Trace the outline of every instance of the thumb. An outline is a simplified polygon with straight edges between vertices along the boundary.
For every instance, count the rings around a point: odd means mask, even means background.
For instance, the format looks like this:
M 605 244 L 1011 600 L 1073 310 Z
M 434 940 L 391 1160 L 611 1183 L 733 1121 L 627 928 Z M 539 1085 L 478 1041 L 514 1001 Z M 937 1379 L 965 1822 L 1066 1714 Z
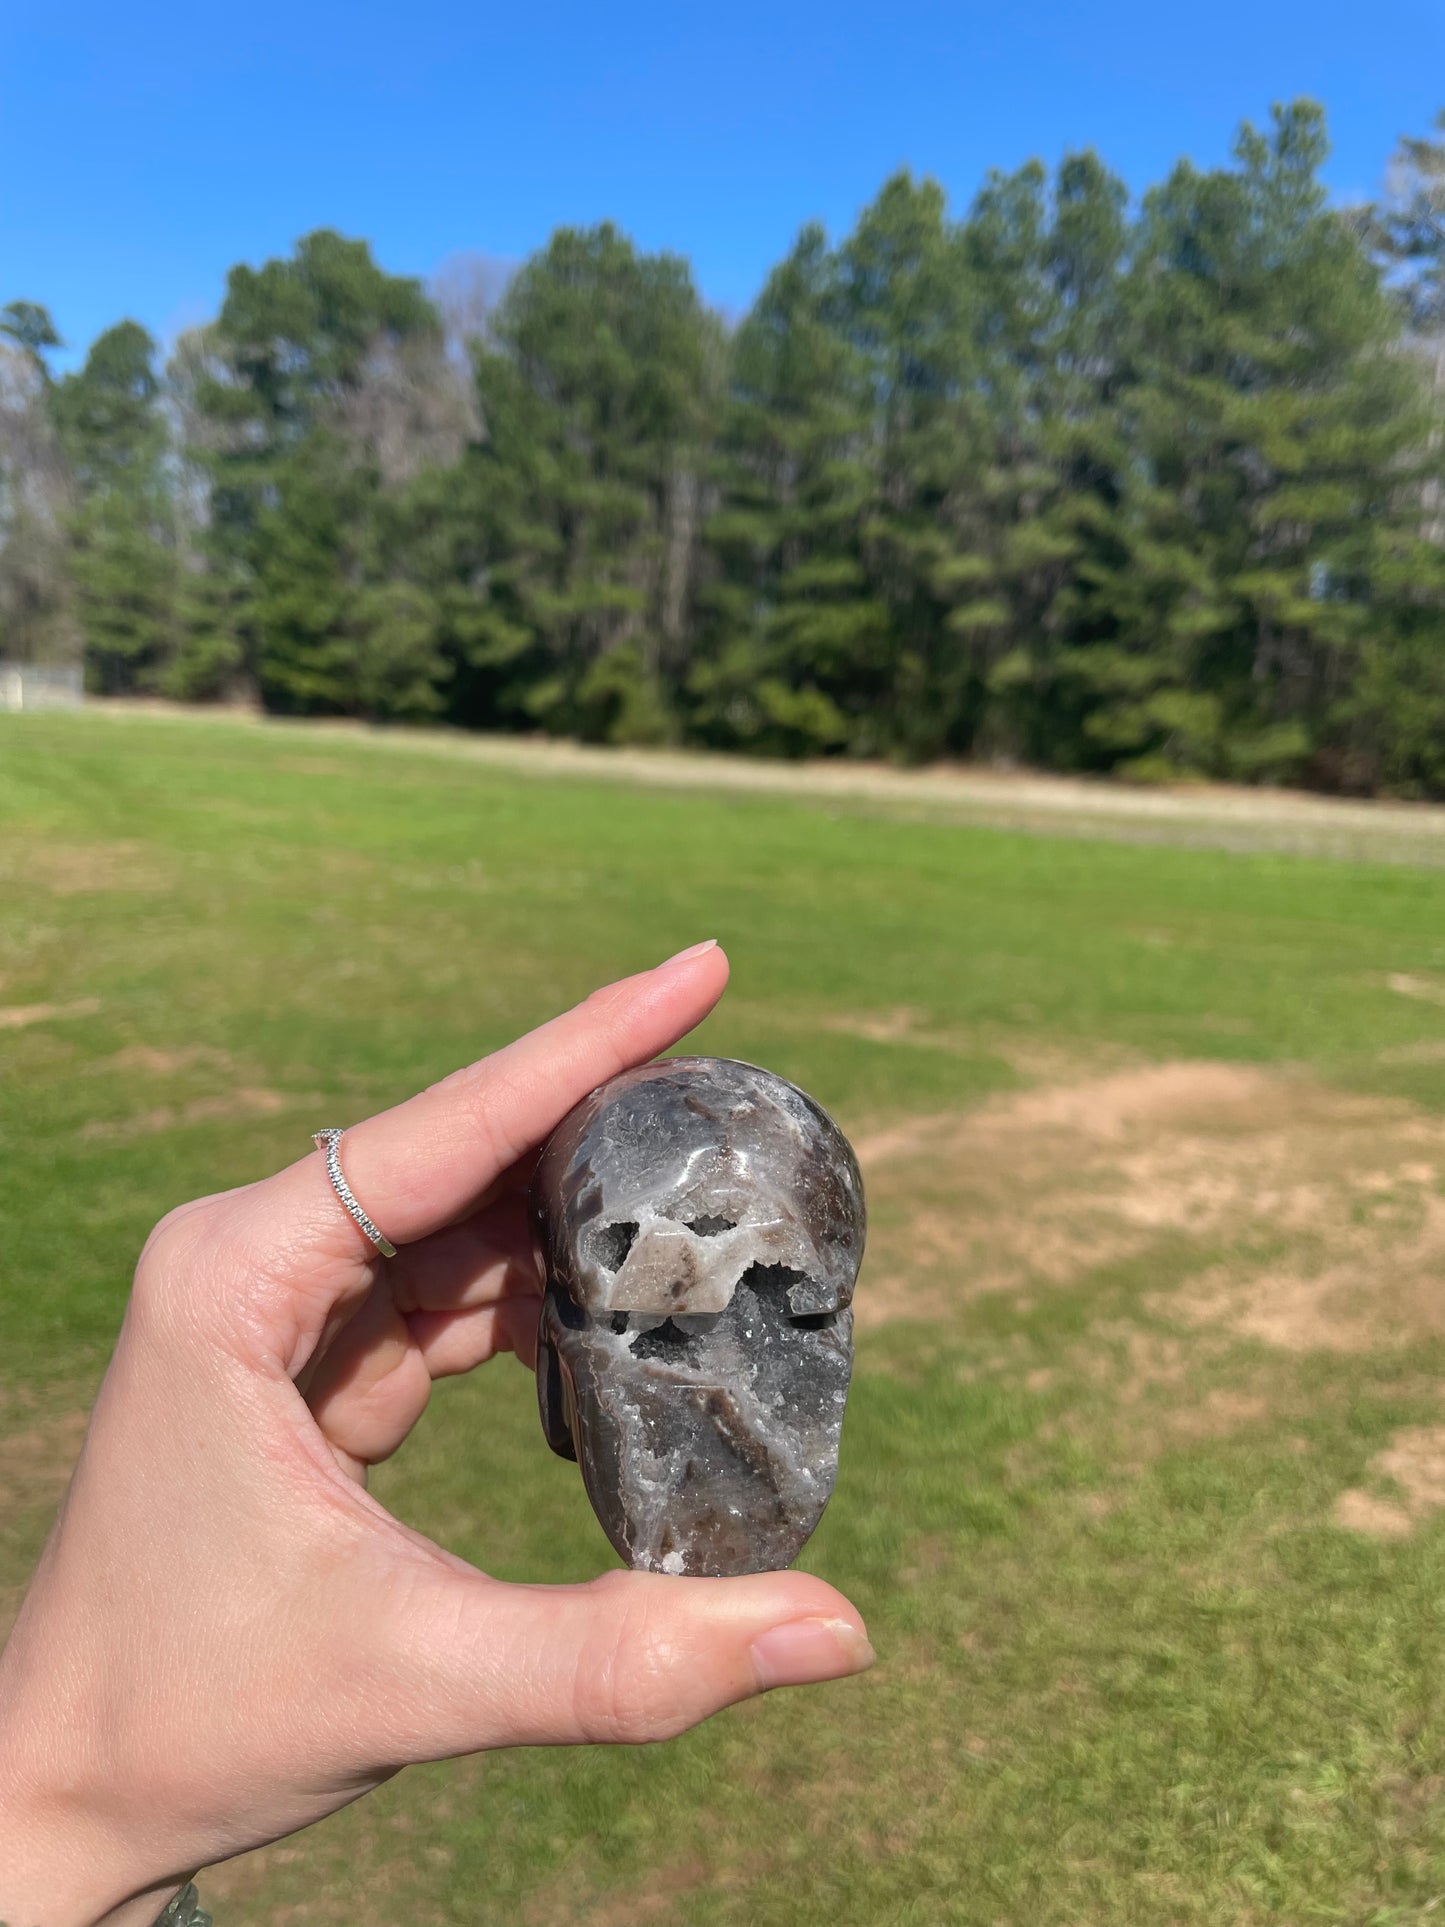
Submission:
M 875 1658 L 861 1618 L 848 1601 L 822 1580 L 786 1571 L 728 1579 L 693 1579 L 614 1570 L 583 1586 L 504 1585 L 469 1570 L 438 1574 L 434 1595 L 420 1615 L 408 1612 L 408 1646 L 421 1676 L 409 1683 L 418 1759 L 446 1757 L 504 1745 L 655 1741 L 675 1736 L 725 1706 L 777 1686 L 811 1683 L 863 1671 Z

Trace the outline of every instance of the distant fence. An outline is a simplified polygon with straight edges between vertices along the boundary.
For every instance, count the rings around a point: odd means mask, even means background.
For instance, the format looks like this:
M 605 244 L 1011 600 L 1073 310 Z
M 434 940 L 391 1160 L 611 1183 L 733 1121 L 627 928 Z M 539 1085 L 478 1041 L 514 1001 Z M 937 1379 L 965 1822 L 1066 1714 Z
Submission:
M 79 707 L 82 700 L 82 669 L 78 666 L 48 666 L 11 663 L 0 660 L 0 712 Z

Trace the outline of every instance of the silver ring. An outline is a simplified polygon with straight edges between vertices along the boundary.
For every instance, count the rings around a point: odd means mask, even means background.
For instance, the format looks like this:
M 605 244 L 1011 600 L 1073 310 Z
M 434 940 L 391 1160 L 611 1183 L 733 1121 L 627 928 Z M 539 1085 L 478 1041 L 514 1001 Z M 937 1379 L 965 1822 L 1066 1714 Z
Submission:
M 335 1128 L 329 1128 L 313 1133 L 313 1143 L 324 1152 L 328 1177 L 342 1205 L 356 1224 L 383 1255 L 394 1258 L 397 1254 L 396 1247 L 383 1235 L 355 1198 L 340 1168 L 338 1145 L 345 1131 Z

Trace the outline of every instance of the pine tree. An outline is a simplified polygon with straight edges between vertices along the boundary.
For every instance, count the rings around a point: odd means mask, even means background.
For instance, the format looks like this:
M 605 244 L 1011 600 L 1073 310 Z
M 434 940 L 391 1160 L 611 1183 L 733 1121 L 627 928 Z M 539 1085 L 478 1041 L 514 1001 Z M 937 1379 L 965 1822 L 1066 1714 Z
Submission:
M 886 647 L 888 613 L 882 602 L 870 596 L 861 558 L 861 527 L 870 501 L 869 406 L 863 367 L 844 328 L 839 262 L 820 227 L 809 226 L 773 273 L 730 345 L 729 393 L 721 424 L 715 469 L 718 503 L 704 534 L 717 573 L 708 590 L 706 633 L 689 684 L 694 727 L 708 743 L 801 755 L 839 747 L 852 738 L 855 665 Z
M 152 337 L 134 321 L 124 321 L 97 337 L 81 370 L 62 379 L 54 388 L 50 405 L 71 469 L 75 506 L 69 519 L 70 557 L 91 682 L 107 695 L 160 686 L 175 648 L 179 589 L 173 503 L 167 476 L 168 439 Z
M 1072 664 L 1093 703 L 1083 725 L 1104 761 L 1137 773 L 1287 776 L 1305 771 L 1374 617 L 1390 532 L 1399 522 L 1400 468 L 1419 433 L 1415 383 L 1391 351 L 1394 319 L 1376 273 L 1347 222 L 1328 207 L 1317 173 L 1327 150 L 1320 110 L 1305 102 L 1277 111 L 1271 133 L 1242 129 L 1234 168 L 1201 175 L 1186 163 L 1147 198 L 1128 295 L 1128 381 L 1120 400 L 1131 482 L 1115 522 L 1121 560 L 1097 579 L 1097 636 Z
M 51 410 L 53 386 L 45 355 L 61 342 L 47 310 L 31 301 L 14 301 L 0 311 L 0 656 L 20 662 L 75 664 L 82 649 L 68 564 L 66 530 L 71 501 L 71 480 Z
M 1391 166 L 1387 201 L 1367 214 L 1364 231 L 1375 246 L 1403 314 L 1403 355 L 1419 372 L 1426 394 L 1428 415 L 1418 453 L 1416 487 L 1407 491 L 1417 507 L 1418 528 L 1397 528 L 1381 575 L 1388 616 L 1365 642 L 1357 674 L 1344 700 L 1346 769 L 1363 787 L 1379 782 L 1402 794 L 1445 794 L 1445 114 L 1436 119 L 1437 138 L 1404 138 Z
M 48 310 L 39 304 L 25 300 L 9 302 L 0 312 L 0 335 L 23 351 L 44 381 L 49 382 L 50 376 L 45 357 L 50 350 L 64 346 Z
M 856 658 L 851 702 L 857 744 L 917 761 L 958 743 L 966 683 L 946 618 L 959 560 L 957 541 L 944 511 L 977 460 L 977 411 L 969 406 L 974 367 L 967 286 L 956 235 L 948 222 L 942 188 L 899 174 L 886 183 L 841 250 L 841 302 L 844 321 L 873 409 L 868 453 L 869 499 L 859 536 L 869 599 L 886 610 L 886 625 L 867 654 Z
M 1090 153 L 1066 157 L 1048 195 L 1044 171 L 1034 163 L 1010 177 L 992 177 L 973 205 L 963 238 L 973 295 L 980 404 L 973 411 L 983 458 L 957 506 L 962 552 L 952 574 L 963 596 L 950 621 L 972 655 L 976 719 L 967 741 L 974 750 L 1069 766 L 1079 761 L 1080 705 L 1071 652 L 1092 637 L 1094 575 L 1118 559 L 1111 529 L 1125 456 L 1117 428 L 1121 280 L 1128 247 L 1124 186 Z
M 355 404 L 379 362 L 418 347 L 442 355 L 441 323 L 418 282 L 381 271 L 366 245 L 323 229 L 302 239 L 290 259 L 231 270 L 223 310 L 200 344 L 205 363 L 194 382 L 194 404 L 207 432 L 195 453 L 210 479 L 211 554 L 251 671 L 268 703 L 286 710 L 351 710 L 362 704 L 355 599 L 366 586 L 371 519 L 383 477 L 368 418 Z
M 1401 141 L 1390 170 L 1390 193 L 1384 204 L 1371 211 L 1370 231 L 1392 267 L 1401 270 L 1397 284 L 1410 319 L 1421 334 L 1432 336 L 1445 327 L 1445 113 L 1443 109 L 1435 121 L 1436 137 L 1405 137 Z
M 613 226 L 584 231 L 564 229 L 516 275 L 493 318 L 490 343 L 476 356 L 477 381 L 485 432 L 478 479 L 492 524 L 495 560 L 488 573 L 486 603 L 473 626 L 472 669 L 488 676 L 496 713 L 506 720 L 615 740 L 660 740 L 676 729 L 667 694 L 682 670 L 692 601 L 699 477 L 707 433 L 717 336 L 680 258 L 640 255 Z

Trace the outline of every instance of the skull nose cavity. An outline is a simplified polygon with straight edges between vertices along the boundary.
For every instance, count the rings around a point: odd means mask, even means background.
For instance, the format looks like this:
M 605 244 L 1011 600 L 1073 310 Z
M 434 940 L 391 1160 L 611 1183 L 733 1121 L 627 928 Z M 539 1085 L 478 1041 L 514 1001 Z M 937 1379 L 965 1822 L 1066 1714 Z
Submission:
M 688 1314 L 674 1314 L 670 1322 L 687 1336 L 705 1335 L 713 1331 L 721 1321 L 723 1314 L 716 1312 L 700 1312 Z
M 695 1343 L 694 1333 L 684 1329 L 681 1323 L 671 1317 L 651 1329 L 640 1332 L 632 1339 L 630 1347 L 634 1359 L 669 1358 L 680 1359 L 688 1356 Z
M 720 1215 L 705 1214 L 687 1222 L 687 1228 L 699 1237 L 713 1237 L 736 1228 L 736 1222 Z
M 592 1244 L 595 1259 L 604 1269 L 614 1273 L 622 1267 L 638 1236 L 639 1224 L 634 1221 L 621 1221 L 599 1227 L 593 1234 Z

